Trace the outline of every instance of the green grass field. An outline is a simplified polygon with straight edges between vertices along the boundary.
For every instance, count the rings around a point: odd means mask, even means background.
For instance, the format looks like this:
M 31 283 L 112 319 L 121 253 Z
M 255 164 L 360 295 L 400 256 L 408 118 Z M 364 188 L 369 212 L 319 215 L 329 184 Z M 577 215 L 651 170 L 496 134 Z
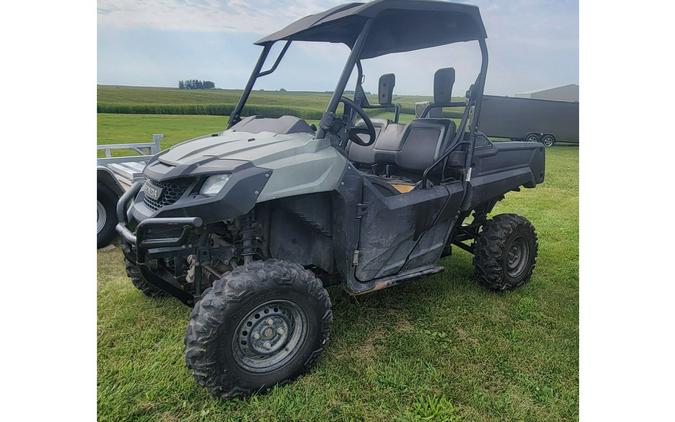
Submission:
M 136 106 L 149 105 L 161 106 L 174 105 L 209 105 L 228 104 L 235 105 L 238 101 L 242 91 L 231 89 L 185 90 L 175 88 L 136 87 L 124 86 L 98 85 L 97 90 L 97 101 L 99 105 L 132 105 Z M 273 106 L 308 109 L 322 111 L 330 99 L 331 93 L 294 91 L 287 92 L 254 90 L 246 104 L 262 106 Z M 395 95 L 394 102 L 405 108 L 414 108 L 415 102 L 432 100 L 431 96 L 403 96 Z M 377 100 L 376 95 L 372 95 L 368 97 L 373 103 Z
M 97 90 L 97 109 L 99 113 L 193 115 L 229 115 L 238 101 L 242 90 L 211 89 L 207 90 L 183 90 L 175 88 L 160 88 L 98 85 Z M 259 115 L 265 117 L 278 117 L 285 114 L 293 115 L 310 120 L 319 120 L 330 98 L 331 93 L 292 91 L 288 92 L 256 90 L 252 92 L 243 111 L 244 115 Z M 428 101 L 433 98 L 422 96 L 394 96 L 393 102 L 401 106 L 402 121 L 407 122 L 413 117 L 415 102 Z M 447 108 L 447 112 L 456 114 L 463 109 Z M 370 103 L 377 103 L 377 95 L 369 95 Z M 371 114 L 378 114 L 373 109 Z
M 369 420 L 379 421 L 402 420 L 522 420 L 535 421 L 576 420 L 578 416 L 578 148 L 561 146 L 547 149 L 546 182 L 535 189 L 508 194 L 493 213 L 516 212 L 532 220 L 539 235 L 539 256 L 532 281 L 516 291 L 500 295 L 480 289 L 472 280 L 471 256 L 458 249 L 442 261 L 446 272 L 354 299 L 339 288 L 329 289 L 333 303 L 334 319 L 331 343 L 315 369 L 292 384 L 249 398 L 224 402 L 213 398 L 195 383 L 183 363 L 183 338 L 190 310 L 173 299 L 148 299 L 134 288 L 125 275 L 119 248 L 98 252 L 98 418 L 109 421 L 134 420 L 190 421 L 195 420 Z M 112 115 L 98 114 L 98 143 L 125 142 L 149 140 L 152 133 L 166 133 L 164 147 L 196 135 L 223 129 L 226 119 L 215 116 Z
M 98 113 L 97 118 L 97 141 L 98 145 L 138 142 L 152 142 L 152 135 L 159 133 L 166 135 L 161 142 L 162 150 L 178 143 L 194 137 L 222 131 L 227 127 L 228 116 L 190 115 L 132 114 L 120 114 Z M 117 155 L 129 155 L 128 151 L 121 150 Z

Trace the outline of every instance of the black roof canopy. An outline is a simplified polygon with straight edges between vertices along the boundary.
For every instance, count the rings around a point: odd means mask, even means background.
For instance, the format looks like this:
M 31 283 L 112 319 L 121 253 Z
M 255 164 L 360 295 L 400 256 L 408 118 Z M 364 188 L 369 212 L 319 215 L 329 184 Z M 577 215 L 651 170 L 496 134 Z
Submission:
M 255 44 L 264 45 L 281 40 L 343 43 L 352 48 L 366 21 L 371 18 L 375 19 L 360 58 L 366 59 L 392 53 L 409 51 L 464 41 L 479 40 L 487 37 L 479 10 L 476 6 L 442 1 L 422 0 L 377 0 L 367 3 L 350 3 L 338 6 L 321 13 L 307 16 L 270 35 L 259 40 Z

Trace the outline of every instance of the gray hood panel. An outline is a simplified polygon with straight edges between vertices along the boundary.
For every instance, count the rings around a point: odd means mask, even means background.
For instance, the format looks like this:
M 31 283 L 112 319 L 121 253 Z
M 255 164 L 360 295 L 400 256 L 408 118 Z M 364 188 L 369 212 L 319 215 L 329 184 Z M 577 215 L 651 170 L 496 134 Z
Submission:
M 267 155 L 288 147 L 279 145 L 280 144 L 297 143 L 297 137 L 304 137 L 305 141 L 312 138 L 309 134 L 296 135 L 276 135 L 267 133 L 253 134 L 242 132 L 226 132 L 221 135 L 197 139 L 179 144 L 159 156 L 161 162 L 174 166 L 204 162 L 219 158 L 251 161 L 256 158 L 263 158 Z
M 196 174 L 209 174 L 232 171 L 251 165 L 272 170 L 272 175 L 258 198 L 258 202 L 290 196 L 318 192 L 329 191 L 335 189 L 347 163 L 346 158 L 330 145 L 327 140 L 316 140 L 312 134 L 305 133 L 277 134 L 269 132 L 251 133 L 228 130 L 217 136 L 199 138 L 179 144 L 160 154 L 147 165 L 146 172 L 147 177 L 165 179 L 175 177 L 183 177 Z

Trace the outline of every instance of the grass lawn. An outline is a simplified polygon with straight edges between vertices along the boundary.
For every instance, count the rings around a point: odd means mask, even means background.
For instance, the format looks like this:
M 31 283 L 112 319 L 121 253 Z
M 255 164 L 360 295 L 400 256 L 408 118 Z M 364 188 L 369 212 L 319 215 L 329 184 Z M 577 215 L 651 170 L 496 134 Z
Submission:
M 97 100 L 98 104 L 123 105 L 191 105 L 228 104 L 235 105 L 238 101 L 242 90 L 226 89 L 183 90 L 176 88 L 142 87 L 97 85 Z M 308 109 L 323 110 L 331 97 L 331 92 L 315 92 L 293 91 L 284 92 L 253 90 L 247 105 L 279 106 Z M 432 96 L 393 95 L 393 101 L 407 108 L 414 108 L 415 102 L 428 101 L 432 100 Z M 377 93 L 369 95 L 371 102 L 377 103 Z
M 194 137 L 222 131 L 227 127 L 228 116 L 190 115 L 135 114 L 116 114 L 98 113 L 97 118 L 97 144 L 111 144 L 145 142 L 152 142 L 152 135 L 160 133 L 166 135 L 161 142 L 162 150 L 178 143 Z M 128 150 L 113 151 L 115 155 L 133 155 Z M 99 151 L 98 157 L 103 157 L 103 152 Z
M 98 418 L 111 421 L 130 420 L 348 420 L 527 420 L 532 421 L 575 420 L 578 413 L 578 148 L 557 146 L 547 150 L 546 182 L 536 189 L 510 193 L 493 213 L 516 212 L 532 220 L 539 234 L 539 255 L 532 281 L 516 291 L 500 295 L 483 290 L 472 281 L 471 255 L 457 249 L 441 262 L 446 272 L 354 299 L 339 288 L 329 289 L 333 303 L 334 319 L 331 342 L 315 369 L 295 382 L 265 394 L 225 402 L 216 399 L 196 385 L 183 363 L 183 338 L 190 310 L 173 299 L 148 299 L 135 289 L 125 276 L 120 248 L 98 252 Z M 225 118 L 211 116 L 99 115 L 99 143 L 149 139 L 151 133 L 166 133 L 165 146 L 199 134 L 223 129 Z
M 203 90 L 183 90 L 174 88 L 133 87 L 97 85 L 97 108 L 99 113 L 191 115 L 221 115 L 230 114 L 239 100 L 240 90 L 213 89 Z M 289 114 L 299 116 L 309 120 L 319 120 L 331 97 L 331 93 L 294 91 L 288 92 L 255 90 L 251 94 L 243 111 L 244 115 L 255 114 L 267 117 L 276 117 Z M 413 118 L 416 102 L 432 100 L 432 97 L 416 96 L 393 96 L 393 102 L 401 106 L 401 121 L 405 123 Z M 461 113 L 463 108 L 446 108 L 447 112 Z M 371 116 L 382 114 L 382 110 L 367 110 Z M 370 102 L 375 105 L 378 101 L 375 95 L 370 95 Z M 386 113 L 391 119 L 394 113 Z M 455 102 L 463 99 L 457 97 Z

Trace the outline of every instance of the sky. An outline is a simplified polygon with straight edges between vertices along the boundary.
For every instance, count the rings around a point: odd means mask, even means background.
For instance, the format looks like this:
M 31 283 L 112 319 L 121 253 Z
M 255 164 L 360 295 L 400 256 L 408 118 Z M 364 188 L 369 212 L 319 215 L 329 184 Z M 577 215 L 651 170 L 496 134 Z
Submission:
M 97 78 L 99 84 L 175 87 L 180 79 L 212 80 L 220 88 L 243 88 L 262 48 L 254 45 L 255 41 L 306 15 L 322 11 L 345 1 L 318 0 L 98 0 Z M 486 93 L 497 95 L 509 95 L 578 82 L 579 74 L 578 0 L 470 0 L 465 2 L 479 6 L 488 36 L 489 62 Z M 365 89 L 377 93 L 377 79 L 384 73 L 396 73 L 395 94 L 418 95 L 431 95 L 433 88 L 433 73 L 439 68 L 451 66 L 456 68 L 455 94 L 463 94 L 476 77 L 480 64 L 480 53 L 476 42 L 468 42 L 405 53 L 394 54 L 364 61 Z M 345 45 L 317 43 L 294 43 L 276 72 L 257 81 L 255 89 L 329 91 L 334 89 L 349 51 Z M 348 88 L 353 89 L 353 79 Z

